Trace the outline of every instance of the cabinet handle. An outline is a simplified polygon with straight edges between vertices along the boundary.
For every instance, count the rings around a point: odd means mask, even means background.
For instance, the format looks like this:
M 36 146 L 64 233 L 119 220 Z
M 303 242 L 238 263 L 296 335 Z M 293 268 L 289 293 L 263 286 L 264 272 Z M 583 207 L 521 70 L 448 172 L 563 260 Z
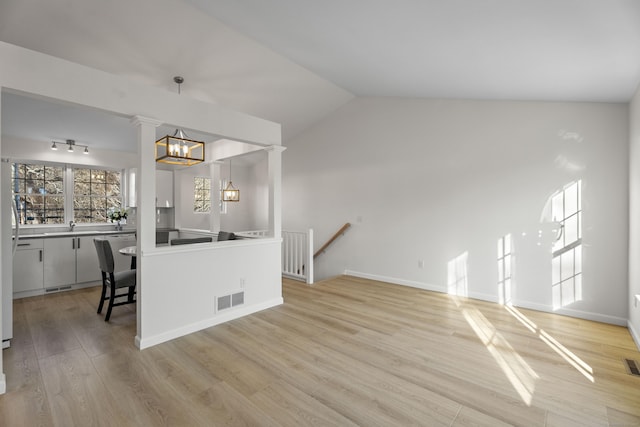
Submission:
M 39 262 L 43 262 L 43 250 L 40 250 L 39 253 Z
M 72 249 L 75 249 L 75 240 L 77 239 L 73 238 L 72 239 Z
M 78 238 L 77 247 L 79 250 L 80 248 L 80 239 L 78 236 L 77 240 Z
M 16 246 L 20 247 L 25 246 L 29 246 L 32 244 L 28 243 L 18 243 L 19 244 Z

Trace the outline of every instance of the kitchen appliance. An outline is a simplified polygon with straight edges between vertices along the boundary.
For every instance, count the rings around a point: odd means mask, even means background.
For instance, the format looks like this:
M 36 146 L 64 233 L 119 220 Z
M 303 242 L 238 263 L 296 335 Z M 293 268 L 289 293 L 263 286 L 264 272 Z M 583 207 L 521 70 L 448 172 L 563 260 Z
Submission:
M 0 183 L 4 183 L 0 189 L 0 207 L 2 211 L 8 214 L 10 205 L 13 212 L 11 216 L 5 214 L 1 216 L 0 231 L 0 236 L 7 236 L 12 235 L 12 239 L 4 238 L 0 240 L 2 245 L 1 274 L 1 285 L 0 289 L 1 293 L 2 313 L 2 348 L 8 348 L 13 335 L 13 257 L 17 247 L 19 235 L 19 220 L 17 208 L 11 189 L 11 164 L 9 159 L 3 158 L 0 167 Z M 14 227 L 11 226 L 14 221 Z

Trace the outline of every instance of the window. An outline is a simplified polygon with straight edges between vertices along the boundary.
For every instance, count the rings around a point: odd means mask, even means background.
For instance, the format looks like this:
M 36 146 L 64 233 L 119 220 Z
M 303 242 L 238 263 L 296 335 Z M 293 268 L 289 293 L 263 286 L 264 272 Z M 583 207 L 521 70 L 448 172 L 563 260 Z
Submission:
M 121 175 L 119 171 L 95 169 L 73 168 L 73 218 L 76 223 L 99 223 L 108 221 L 108 212 L 112 210 L 121 208 L 122 203 L 121 186 Z
M 64 170 L 62 166 L 52 166 L 41 164 L 24 164 L 14 163 L 12 167 L 12 187 L 19 215 L 19 224 L 58 224 L 65 223 L 64 210 Z
M 204 177 L 194 177 L 194 212 L 199 213 L 206 213 L 210 212 L 211 208 L 211 179 Z
M 560 223 L 562 232 L 558 240 L 554 243 L 552 263 L 552 295 L 553 305 L 555 309 L 566 306 L 574 302 L 582 300 L 582 253 L 581 242 L 582 236 L 581 181 L 579 180 L 568 185 L 562 190 L 553 195 L 551 201 L 551 212 L 553 220 Z

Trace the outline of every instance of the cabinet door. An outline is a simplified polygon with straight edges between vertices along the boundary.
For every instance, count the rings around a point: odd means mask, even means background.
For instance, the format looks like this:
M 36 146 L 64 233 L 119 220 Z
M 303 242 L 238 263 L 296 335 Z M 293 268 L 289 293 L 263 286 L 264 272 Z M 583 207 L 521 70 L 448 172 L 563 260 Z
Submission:
M 173 171 L 157 170 L 156 173 L 156 206 L 165 208 L 174 206 Z
M 44 287 L 47 288 L 73 284 L 76 282 L 76 237 L 63 237 L 59 238 L 50 238 L 44 239 Z
M 32 290 L 43 289 L 43 248 L 31 249 L 17 250 L 13 259 L 13 293 Z
M 101 274 L 97 254 L 93 240 L 95 236 L 76 237 L 76 281 L 79 283 L 94 281 L 101 281 Z

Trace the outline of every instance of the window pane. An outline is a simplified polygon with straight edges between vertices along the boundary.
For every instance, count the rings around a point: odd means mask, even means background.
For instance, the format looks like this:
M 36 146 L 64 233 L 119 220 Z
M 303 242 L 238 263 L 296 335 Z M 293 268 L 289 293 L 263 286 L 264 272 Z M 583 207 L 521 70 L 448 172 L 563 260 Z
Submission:
M 94 182 L 100 182 L 104 183 L 106 175 L 105 171 L 101 170 L 91 170 L 91 181 Z
M 106 213 L 107 207 L 107 200 L 108 199 L 95 197 L 96 198 L 91 198 L 91 208 L 92 210 L 105 211 Z
M 74 172 L 74 208 L 80 222 L 92 222 L 97 223 L 104 222 L 108 222 L 108 213 L 109 211 L 121 208 L 121 173 L 117 171 L 90 169 L 76 169 Z
M 116 197 L 120 195 L 120 184 L 118 183 L 110 183 L 106 185 L 106 195 L 109 196 L 114 196 Z
M 64 209 L 64 196 L 49 196 L 43 198 L 44 200 L 44 204 L 47 210 L 48 209 L 52 208 L 55 209 Z
M 120 172 L 116 171 L 105 171 L 105 180 L 106 182 L 111 184 L 115 184 L 119 186 L 120 182 Z
M 75 209 L 74 212 L 74 221 L 77 223 L 84 223 L 91 222 L 91 213 L 90 209 Z
M 92 182 L 90 188 L 91 193 L 89 194 L 101 196 L 106 196 L 106 188 L 104 183 L 94 182 Z
M 45 192 L 48 194 L 63 194 L 64 192 L 64 188 L 63 181 L 46 181 L 45 186 Z
M 74 181 L 77 182 L 86 182 L 84 183 L 90 182 L 90 170 L 88 169 L 74 169 Z

